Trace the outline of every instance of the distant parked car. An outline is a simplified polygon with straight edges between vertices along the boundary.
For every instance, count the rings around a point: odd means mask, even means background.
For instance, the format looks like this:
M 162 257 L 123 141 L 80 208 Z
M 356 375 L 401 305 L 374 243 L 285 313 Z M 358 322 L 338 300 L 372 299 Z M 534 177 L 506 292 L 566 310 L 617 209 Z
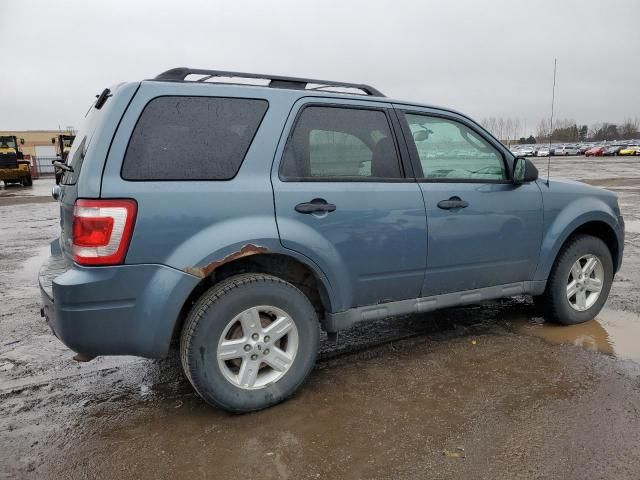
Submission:
M 617 155 L 625 156 L 629 156 L 640 155 L 640 146 L 630 146 L 620 150 Z
M 622 149 L 626 148 L 626 146 L 624 145 L 613 145 L 606 148 L 605 147 L 604 154 L 606 156 L 617 156 Z
M 564 145 L 557 147 L 554 151 L 554 155 L 566 156 L 573 155 L 578 155 L 579 151 L 577 147 L 570 145 Z
M 600 146 L 596 146 L 598 147 L 593 147 L 585 151 L 585 156 L 589 157 L 590 156 L 600 156 L 604 155 L 605 148 Z
M 531 156 L 535 156 L 535 151 L 534 147 L 528 146 L 527 146 L 520 148 L 518 156 L 524 157 Z
M 541 147 L 537 150 L 536 155 L 536 156 L 541 157 L 546 157 L 551 155 L 549 147 Z

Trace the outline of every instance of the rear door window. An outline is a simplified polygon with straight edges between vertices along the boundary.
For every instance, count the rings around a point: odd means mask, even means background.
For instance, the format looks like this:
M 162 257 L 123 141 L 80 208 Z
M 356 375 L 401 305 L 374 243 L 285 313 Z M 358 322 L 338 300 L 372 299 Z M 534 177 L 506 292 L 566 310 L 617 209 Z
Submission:
M 302 111 L 288 140 L 280 172 L 280 178 L 292 181 L 317 180 L 331 181 L 348 180 L 397 179 L 403 176 L 392 132 L 385 112 L 381 110 L 331 106 L 309 106 Z
M 122 178 L 126 180 L 228 180 L 236 175 L 259 127 L 268 107 L 267 100 L 254 99 L 203 97 L 167 96 L 154 99 L 147 104 L 134 129 L 123 161 Z

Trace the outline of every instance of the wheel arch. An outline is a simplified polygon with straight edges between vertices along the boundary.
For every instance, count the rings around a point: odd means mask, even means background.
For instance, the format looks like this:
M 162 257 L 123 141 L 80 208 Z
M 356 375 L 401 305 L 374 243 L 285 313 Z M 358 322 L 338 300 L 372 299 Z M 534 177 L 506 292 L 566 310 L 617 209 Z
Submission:
M 621 242 L 616 229 L 617 219 L 606 211 L 590 211 L 575 217 L 573 221 L 565 223 L 565 228 L 557 228 L 563 222 L 563 218 L 557 218 L 544 239 L 541 251 L 541 260 L 536 271 L 535 280 L 546 280 L 563 246 L 574 236 L 578 234 L 584 234 L 591 235 L 602 240 L 607 246 L 611 254 L 615 272 L 619 268 L 622 252 Z
M 572 232 L 565 242 L 574 235 L 583 234 L 591 235 L 600 239 L 607 245 L 612 257 L 614 268 L 614 270 L 619 263 L 619 258 L 621 254 L 618 242 L 618 238 L 614 229 L 608 223 L 601 221 L 591 221 L 583 224 Z
M 192 307 L 204 292 L 214 285 L 235 275 L 246 273 L 258 273 L 274 275 L 292 284 L 302 291 L 312 304 L 322 324 L 324 323 L 325 313 L 333 311 L 332 289 L 323 273 L 314 265 L 290 254 L 279 252 L 269 252 L 253 245 L 249 245 L 240 250 L 242 254 L 234 256 L 229 254 L 224 262 L 212 269 L 187 272 L 202 277 L 184 302 L 174 328 L 173 337 L 174 342 L 179 338 L 185 319 Z

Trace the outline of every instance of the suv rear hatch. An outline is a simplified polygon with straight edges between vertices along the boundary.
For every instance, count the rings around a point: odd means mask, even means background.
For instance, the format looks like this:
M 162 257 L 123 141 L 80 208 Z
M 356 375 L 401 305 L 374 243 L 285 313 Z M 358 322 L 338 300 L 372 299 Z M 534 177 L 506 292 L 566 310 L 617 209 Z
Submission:
M 62 252 L 69 258 L 73 258 L 72 243 L 74 212 L 74 207 L 77 199 L 99 199 L 101 192 L 101 182 L 104 165 L 112 140 L 123 114 L 139 87 L 139 83 L 125 83 L 104 90 L 97 98 L 86 113 L 84 121 L 74 140 L 66 160 L 66 164 L 69 168 L 62 176 L 59 187 L 60 221 L 61 228 L 60 245 Z

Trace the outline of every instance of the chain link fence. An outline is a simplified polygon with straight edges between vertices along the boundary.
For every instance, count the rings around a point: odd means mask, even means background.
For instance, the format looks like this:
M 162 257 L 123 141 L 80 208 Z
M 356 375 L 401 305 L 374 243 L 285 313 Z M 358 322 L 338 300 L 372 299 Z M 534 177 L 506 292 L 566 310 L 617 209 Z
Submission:
M 59 158 L 54 156 L 38 156 L 33 158 L 32 165 L 32 173 L 35 178 L 46 177 L 55 175 L 55 168 L 52 161 L 59 160 Z

